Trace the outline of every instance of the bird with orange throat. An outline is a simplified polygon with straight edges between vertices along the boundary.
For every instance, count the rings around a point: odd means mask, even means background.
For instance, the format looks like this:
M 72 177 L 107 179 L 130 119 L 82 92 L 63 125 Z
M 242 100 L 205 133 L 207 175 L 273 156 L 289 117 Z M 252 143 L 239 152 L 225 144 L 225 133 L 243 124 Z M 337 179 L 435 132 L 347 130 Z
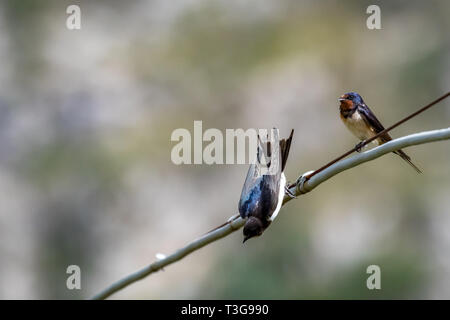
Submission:
M 361 96 L 355 92 L 349 92 L 344 94 L 339 98 L 340 106 L 340 117 L 346 126 L 361 142 L 356 146 L 358 152 L 361 151 L 361 144 L 366 140 L 371 138 L 385 129 L 378 119 L 365 103 Z M 406 153 L 401 150 L 393 151 L 404 160 L 419 173 L 422 171 L 412 162 L 410 157 Z M 379 145 L 381 145 L 391 140 L 392 140 L 391 136 L 386 132 L 373 141 Z

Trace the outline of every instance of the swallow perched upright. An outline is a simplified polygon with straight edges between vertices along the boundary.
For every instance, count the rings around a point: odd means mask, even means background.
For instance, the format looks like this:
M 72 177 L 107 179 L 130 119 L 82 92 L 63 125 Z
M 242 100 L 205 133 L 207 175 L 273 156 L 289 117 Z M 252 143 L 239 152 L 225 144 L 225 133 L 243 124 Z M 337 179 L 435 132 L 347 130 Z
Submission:
M 256 161 L 250 165 L 242 191 L 239 203 L 239 212 L 242 218 L 248 218 L 243 228 L 244 242 L 253 237 L 260 236 L 275 218 L 280 210 L 283 201 L 285 190 L 290 196 L 294 197 L 286 188 L 286 179 L 284 171 L 289 152 L 294 130 L 291 131 L 289 138 L 280 140 L 278 134 L 278 128 L 272 131 L 273 137 L 272 141 L 266 141 L 267 155 L 271 160 L 265 164 L 261 164 L 261 157 L 263 152 L 262 143 L 258 135 L 258 144 Z
M 385 129 L 378 119 L 365 103 L 360 95 L 355 92 L 350 92 L 343 95 L 339 98 L 340 106 L 340 116 L 342 120 L 347 127 L 356 137 L 362 141 L 369 139 Z M 398 155 L 410 165 L 419 173 L 422 171 L 412 162 L 410 157 L 406 153 L 401 150 L 394 151 L 394 153 Z M 379 145 L 380 145 L 392 140 L 391 136 L 387 133 L 385 133 L 373 141 Z M 358 147 L 362 142 L 357 145 Z

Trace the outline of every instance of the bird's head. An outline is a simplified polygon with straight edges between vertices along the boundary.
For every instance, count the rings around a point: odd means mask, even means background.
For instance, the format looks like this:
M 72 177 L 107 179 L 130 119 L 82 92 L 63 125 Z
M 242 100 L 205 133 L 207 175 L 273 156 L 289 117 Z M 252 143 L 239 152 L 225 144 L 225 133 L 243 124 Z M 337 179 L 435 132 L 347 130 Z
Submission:
M 354 109 L 359 105 L 365 104 L 362 98 L 358 93 L 354 92 L 349 92 L 344 94 L 339 98 L 340 106 L 340 110 L 343 111 L 349 111 Z
M 263 224 L 260 219 L 252 216 L 248 218 L 248 219 L 244 226 L 243 232 L 244 238 L 243 242 L 244 242 L 251 238 L 256 236 L 260 236 L 263 232 L 264 228 L 263 229 Z

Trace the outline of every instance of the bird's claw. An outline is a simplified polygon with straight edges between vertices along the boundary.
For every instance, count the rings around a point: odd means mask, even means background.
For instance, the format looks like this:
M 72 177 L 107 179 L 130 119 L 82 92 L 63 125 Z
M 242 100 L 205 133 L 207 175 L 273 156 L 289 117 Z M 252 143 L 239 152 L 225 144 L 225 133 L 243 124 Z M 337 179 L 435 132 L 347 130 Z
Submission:
M 355 149 L 359 154 L 362 150 L 362 149 L 364 146 L 365 141 L 363 141 L 359 142 L 355 147 Z
M 298 197 L 294 196 L 296 195 L 292 193 L 288 187 L 289 186 L 285 186 L 285 192 L 290 198 L 295 199 Z

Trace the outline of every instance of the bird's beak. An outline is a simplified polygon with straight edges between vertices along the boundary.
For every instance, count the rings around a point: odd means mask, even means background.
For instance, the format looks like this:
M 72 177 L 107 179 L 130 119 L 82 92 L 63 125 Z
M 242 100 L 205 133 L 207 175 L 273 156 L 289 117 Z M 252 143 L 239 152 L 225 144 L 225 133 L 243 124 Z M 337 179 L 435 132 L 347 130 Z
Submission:
M 338 100 L 340 102 L 344 102 L 342 101 L 348 100 L 346 95 L 344 94 L 345 95 L 341 95 Z
M 248 236 L 244 238 L 243 243 L 244 243 L 249 239 L 251 238 Z

